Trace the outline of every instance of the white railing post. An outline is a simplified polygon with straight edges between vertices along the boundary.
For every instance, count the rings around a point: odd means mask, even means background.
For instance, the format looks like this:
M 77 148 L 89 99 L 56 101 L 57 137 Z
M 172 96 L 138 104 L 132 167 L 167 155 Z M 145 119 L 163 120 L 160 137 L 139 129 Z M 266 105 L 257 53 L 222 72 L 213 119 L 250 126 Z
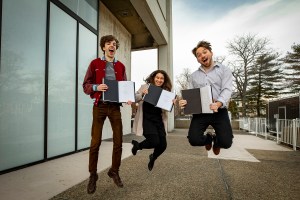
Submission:
M 277 140 L 277 144 L 280 144 L 279 139 L 279 121 L 276 117 L 276 132 Z
M 255 131 L 257 137 L 258 131 L 258 118 L 256 116 L 255 121 Z
M 293 130 L 292 128 L 293 132 L 292 130 L 293 134 L 292 132 L 293 138 L 293 150 L 296 151 L 297 147 L 296 148 L 297 144 L 297 140 L 296 125 L 296 119 L 293 119 L 292 122 Z
M 298 137 L 300 134 L 300 119 L 298 118 L 296 118 L 296 135 L 295 139 L 296 143 L 296 151 L 297 149 L 297 145 L 299 148 L 300 144 L 298 144 Z
M 265 118 L 264 120 L 264 127 L 265 135 L 265 139 L 269 138 L 268 137 L 268 136 L 267 133 L 268 135 L 267 130 L 267 122 Z
M 251 130 L 250 125 L 250 118 L 249 117 L 247 118 L 248 124 L 248 132 L 250 133 Z

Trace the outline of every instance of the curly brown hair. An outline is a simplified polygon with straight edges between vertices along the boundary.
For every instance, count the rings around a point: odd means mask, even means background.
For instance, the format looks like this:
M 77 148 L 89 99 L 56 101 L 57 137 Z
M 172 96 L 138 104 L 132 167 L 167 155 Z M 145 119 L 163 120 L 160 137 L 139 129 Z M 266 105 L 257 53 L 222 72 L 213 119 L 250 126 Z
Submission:
M 146 83 L 149 83 L 154 84 L 154 80 L 155 76 L 159 73 L 163 74 L 164 78 L 164 82 L 161 87 L 162 88 L 165 90 L 171 91 L 172 87 L 172 84 L 170 79 L 167 73 L 163 70 L 156 70 L 152 72 L 145 80 Z
M 208 42 L 203 40 L 199 42 L 198 42 L 197 46 L 192 49 L 192 53 L 193 53 L 195 57 L 197 57 L 196 52 L 198 48 L 202 47 L 209 50 L 211 52 L 212 51 L 211 44 Z
M 102 36 L 100 40 L 100 45 L 101 49 L 103 52 L 104 54 L 103 47 L 104 47 L 106 42 L 116 41 L 116 49 L 118 49 L 120 44 L 119 43 L 119 42 L 116 38 L 115 36 L 111 35 L 104 35 L 106 36 Z

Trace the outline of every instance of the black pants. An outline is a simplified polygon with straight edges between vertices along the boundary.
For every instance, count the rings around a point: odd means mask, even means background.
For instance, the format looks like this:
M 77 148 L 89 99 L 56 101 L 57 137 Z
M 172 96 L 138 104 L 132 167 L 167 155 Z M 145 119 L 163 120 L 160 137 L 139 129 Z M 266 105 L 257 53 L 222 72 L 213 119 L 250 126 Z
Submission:
M 188 134 L 188 138 L 189 142 L 192 146 L 203 146 L 212 142 L 212 138 L 209 136 L 204 135 L 204 133 L 209 125 L 210 125 L 214 128 L 216 135 L 216 139 L 214 143 L 216 147 L 224 148 L 226 149 L 231 147 L 233 138 L 232 129 L 229 118 L 227 109 L 218 109 L 218 112 L 211 114 L 194 114 L 192 119 L 191 122 Z
M 153 157 L 155 159 L 156 159 L 165 151 L 167 147 L 166 134 L 165 132 L 160 132 L 165 130 L 164 129 L 163 127 L 163 130 L 159 131 L 159 134 L 144 134 L 144 136 L 146 139 L 142 141 L 139 145 L 140 149 L 150 149 L 154 148 Z

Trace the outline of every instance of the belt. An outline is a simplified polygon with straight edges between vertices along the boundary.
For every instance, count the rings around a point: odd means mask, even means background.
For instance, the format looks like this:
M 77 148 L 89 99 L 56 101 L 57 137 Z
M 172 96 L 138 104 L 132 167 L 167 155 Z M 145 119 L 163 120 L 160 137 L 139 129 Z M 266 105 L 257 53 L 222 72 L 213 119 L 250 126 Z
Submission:
M 116 105 L 121 106 L 122 104 L 117 102 L 103 101 L 99 101 L 98 104 L 99 107 L 101 104 L 106 105 Z

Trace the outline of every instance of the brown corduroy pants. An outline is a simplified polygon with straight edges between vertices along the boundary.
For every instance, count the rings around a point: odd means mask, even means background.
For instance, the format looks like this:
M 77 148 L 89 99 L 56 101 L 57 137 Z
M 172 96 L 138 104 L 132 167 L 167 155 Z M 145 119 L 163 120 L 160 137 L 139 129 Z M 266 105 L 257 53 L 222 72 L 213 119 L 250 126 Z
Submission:
M 99 151 L 102 139 L 102 134 L 103 126 L 104 122 L 107 117 L 110 121 L 113 133 L 113 144 L 112 163 L 111 167 L 113 171 L 118 172 L 121 163 L 122 147 L 122 138 L 123 134 L 122 129 L 122 124 L 120 108 L 120 104 L 114 103 L 110 103 L 106 104 L 100 103 L 99 106 L 93 106 L 93 120 L 91 134 L 91 141 L 89 155 L 89 172 L 97 172 L 97 167 Z

